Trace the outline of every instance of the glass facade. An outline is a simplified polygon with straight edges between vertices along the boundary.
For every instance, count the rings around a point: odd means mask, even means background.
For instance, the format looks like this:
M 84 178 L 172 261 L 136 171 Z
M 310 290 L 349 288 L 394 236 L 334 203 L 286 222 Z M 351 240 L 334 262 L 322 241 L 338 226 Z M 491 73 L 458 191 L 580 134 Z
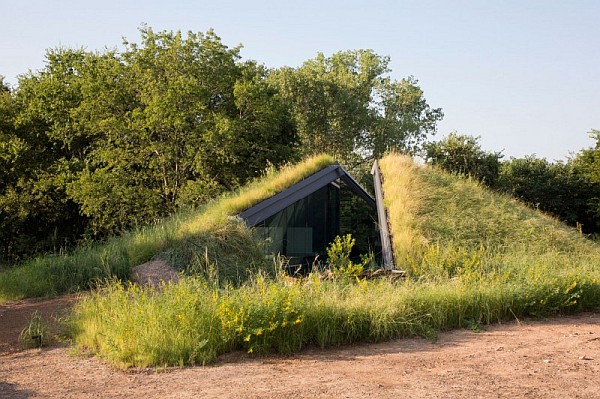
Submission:
M 340 189 L 336 184 L 331 183 L 289 206 L 256 226 L 255 231 L 257 238 L 264 240 L 266 244 L 266 253 L 271 254 L 282 254 L 289 260 L 290 265 L 311 265 L 317 257 L 321 258 L 325 256 L 327 247 L 339 233 Z
M 374 253 L 376 261 L 379 261 L 381 248 L 380 235 L 379 236 L 377 214 L 376 210 L 365 201 L 353 193 L 351 189 L 345 185 L 341 185 L 340 196 L 340 221 L 339 226 L 340 236 L 351 234 L 355 241 L 355 245 L 352 249 L 351 254 L 351 261 L 360 262 L 360 255 Z

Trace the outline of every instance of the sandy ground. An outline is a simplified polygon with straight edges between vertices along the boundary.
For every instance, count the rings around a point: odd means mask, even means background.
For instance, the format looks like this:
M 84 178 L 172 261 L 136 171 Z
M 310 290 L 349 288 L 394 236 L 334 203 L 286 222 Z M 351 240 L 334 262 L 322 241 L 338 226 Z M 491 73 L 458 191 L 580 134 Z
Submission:
M 0 305 L 0 355 L 21 349 L 18 339 L 21 332 L 26 326 L 34 313 L 38 312 L 44 322 L 48 324 L 48 328 L 55 333 L 59 331 L 60 319 L 66 315 L 70 307 L 78 298 L 78 294 L 71 294 L 49 299 L 41 299 L 37 298 L 18 301 L 7 304 Z M 0 357 L 0 363 L 4 363 L 3 357 Z
M 215 366 L 163 370 L 131 370 L 126 372 L 113 369 L 95 358 L 82 358 L 69 354 L 69 349 L 58 344 L 39 350 L 18 350 L 13 332 L 21 330 L 16 326 L 37 308 L 45 315 L 60 314 L 76 297 L 68 296 L 44 301 L 27 300 L 0 306 L 0 398 L 195 398 L 199 397 L 220 398 L 399 398 L 600 398 L 600 312 L 542 320 L 532 320 L 489 326 L 482 333 L 460 330 L 440 334 L 437 343 L 422 339 L 405 339 L 381 344 L 359 345 L 323 350 L 314 347 L 292 357 L 251 357 L 243 353 L 224 355 Z

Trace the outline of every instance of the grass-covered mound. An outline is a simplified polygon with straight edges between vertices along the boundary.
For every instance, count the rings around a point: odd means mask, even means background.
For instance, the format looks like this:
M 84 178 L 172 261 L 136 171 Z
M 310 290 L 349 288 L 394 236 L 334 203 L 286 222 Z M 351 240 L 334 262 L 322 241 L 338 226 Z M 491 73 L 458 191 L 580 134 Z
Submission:
M 509 308 L 513 316 L 544 314 L 560 311 L 573 311 L 600 307 L 600 245 L 582 236 L 578 231 L 543 213 L 530 208 L 510 197 L 493 192 L 474 181 L 427 166 L 419 166 L 409 158 L 391 153 L 379 162 L 383 180 L 384 199 L 397 267 L 407 270 L 413 281 L 461 290 L 482 290 L 493 297 L 502 292 L 516 292 L 517 296 L 510 301 L 496 304 L 496 309 Z M 489 298 L 480 298 L 486 303 Z
M 503 273 L 519 273 L 547 267 L 549 274 L 560 275 L 570 271 L 595 273 L 600 263 L 600 245 L 582 236 L 578 231 L 539 211 L 530 208 L 510 197 L 489 190 L 475 181 L 444 172 L 434 167 L 417 165 L 410 158 L 391 153 L 380 161 L 383 183 L 384 198 L 397 266 L 405 269 L 414 276 L 430 279 L 435 278 L 442 279 L 455 277 L 466 271 L 463 264 L 469 257 L 483 275 Z
M 75 339 L 78 347 L 93 352 L 122 367 L 203 364 L 214 361 L 218 355 L 232 350 L 294 352 L 307 345 L 329 346 L 362 341 L 370 342 L 415 335 L 430 336 L 439 330 L 469 326 L 473 327 L 516 317 L 593 309 L 600 306 L 600 247 L 558 222 L 507 197 L 491 193 L 474 182 L 427 167 L 415 165 L 410 159 L 392 154 L 381 160 L 385 199 L 398 266 L 409 271 L 409 278 L 404 281 L 347 279 L 342 276 L 333 281 L 323 281 L 314 274 L 301 281 L 292 281 L 282 275 L 252 278 L 236 287 L 200 278 L 184 278 L 182 282 L 151 290 L 114 283 L 92 294 L 77 307 L 75 315 Z M 198 225 L 200 218 L 186 225 Z
M 0 273 L 0 302 L 28 297 L 47 296 L 91 288 L 97 281 L 114 278 L 123 279 L 128 278 L 131 268 L 160 255 L 179 269 L 197 273 L 209 273 L 223 281 L 241 281 L 246 278 L 248 270 L 268 269 L 271 265 L 265 265 L 259 249 L 246 228 L 232 217 L 244 210 L 309 176 L 334 161 L 330 156 L 322 155 L 310 158 L 298 164 L 267 172 L 265 176 L 207 205 L 199 210 L 182 212 L 165 221 L 114 237 L 104 242 L 87 244 L 78 248 L 69 254 L 44 256 L 28 261 L 8 271 Z

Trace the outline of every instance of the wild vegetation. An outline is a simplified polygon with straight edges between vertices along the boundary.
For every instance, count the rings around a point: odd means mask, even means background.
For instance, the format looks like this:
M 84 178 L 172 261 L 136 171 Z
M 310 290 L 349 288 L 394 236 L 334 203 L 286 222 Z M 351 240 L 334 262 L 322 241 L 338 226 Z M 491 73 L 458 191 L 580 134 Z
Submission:
M 397 264 L 409 273 L 407 280 L 363 280 L 356 275 L 348 257 L 349 237 L 341 238 L 330 247 L 337 265 L 332 280 L 324 280 L 317 274 L 294 280 L 279 273 L 269 277 L 262 273 L 254 274 L 240 286 L 221 285 L 209 278 L 184 278 L 180 284 L 167 284 L 157 289 L 144 289 L 114 281 L 85 299 L 77 307 L 74 321 L 76 347 L 95 353 L 120 367 L 204 364 L 212 362 L 222 353 L 239 349 L 254 353 L 277 352 L 292 353 L 308 345 L 331 346 L 361 341 L 369 342 L 416 335 L 435 337 L 436 331 L 460 327 L 478 328 L 485 324 L 523 316 L 578 311 L 600 307 L 600 247 L 558 221 L 526 206 L 507 196 L 491 192 L 479 183 L 426 166 L 417 166 L 408 158 L 392 154 L 380 161 Z
M 265 265 L 258 244 L 252 237 L 250 231 L 232 217 L 247 208 L 290 186 L 325 166 L 333 163 L 333 159 L 326 154 L 307 158 L 302 164 L 286 166 L 279 171 L 272 169 L 262 177 L 198 210 L 182 212 L 164 221 L 117 236 L 105 241 L 79 247 L 71 253 L 37 257 L 0 274 L 0 302 L 28 297 L 55 295 L 72 291 L 89 289 L 100 281 L 113 278 L 126 279 L 129 275 L 131 268 L 145 262 L 158 255 L 163 257 L 180 270 L 200 274 L 206 274 L 213 269 L 223 282 L 237 283 L 246 278 L 248 270 L 268 269 L 273 270 L 272 265 Z
M 39 348 L 47 344 L 48 337 L 47 336 L 48 334 L 46 325 L 37 311 L 35 311 L 31 316 L 29 320 L 28 324 L 21 332 L 19 336 L 19 341 L 24 348 L 36 347 Z
M 434 167 L 421 167 L 414 165 L 410 159 L 392 153 L 380 161 L 384 182 L 384 192 L 394 193 L 385 198 L 392 230 L 404 224 L 403 218 L 412 217 L 414 221 L 414 234 L 410 236 L 411 248 L 419 247 L 418 251 L 422 253 L 431 247 L 450 248 L 461 248 L 467 251 L 482 252 L 500 257 L 507 256 L 524 259 L 535 258 L 539 261 L 539 257 L 555 255 L 569 257 L 574 253 L 597 255 L 598 244 L 584 238 L 580 232 L 539 211 L 525 206 L 509 196 L 495 193 L 477 181 L 442 172 Z M 404 198 L 394 194 L 400 184 L 409 192 L 403 194 L 417 204 L 407 210 Z M 398 257 L 403 258 L 400 248 L 409 246 L 400 242 L 395 247 Z M 397 235 L 392 231 L 394 241 L 403 239 L 403 235 Z M 394 218 L 395 213 L 401 216 Z
M 444 113 L 428 104 L 415 78 L 390 79 L 389 59 L 369 50 L 343 51 L 328 57 L 322 54 L 296 68 L 270 69 L 256 62 L 241 60 L 240 47 L 228 48 L 215 33 L 154 32 L 150 27 L 141 27 L 141 43 L 124 42 L 124 51 L 91 52 L 81 49 L 49 49 L 43 70 L 22 75 L 13 89 L 0 82 L 0 268 L 0 301 L 97 288 L 77 305 L 73 319 L 73 336 L 78 348 L 90 351 L 121 367 L 206 364 L 230 350 L 291 353 L 309 345 L 326 346 L 415 335 L 434 336 L 437 330 L 488 323 L 515 317 L 581 310 L 600 307 L 600 248 L 584 235 L 600 231 L 600 132 L 590 132 L 598 143 L 565 163 L 552 163 L 532 157 L 501 162 L 502 154 L 482 151 L 477 138 L 453 134 L 437 143 L 426 144 Z M 360 263 L 348 259 L 353 237 L 341 237 L 329 247 L 333 270 L 326 279 L 315 273 L 302 280 L 292 280 L 281 273 L 281 262 L 267 263 L 251 233 L 234 215 L 337 160 L 360 171 L 388 152 L 380 164 L 397 266 L 408 272 L 406 281 L 364 280 L 359 274 L 373 259 L 366 255 Z M 132 268 L 159 255 L 188 276 L 177 283 L 149 289 L 126 283 Z M 423 155 L 429 165 L 420 166 L 392 151 Z M 550 212 L 579 229 L 569 228 L 540 211 Z M 527 208 L 512 197 L 534 205 Z M 283 166 L 304 158 L 298 166 Z M 334 156 L 317 155 L 325 150 Z
M 588 134 L 597 141 L 595 147 L 582 150 L 565 162 L 552 162 L 534 155 L 502 161 L 503 155 L 499 152 L 490 152 L 483 150 L 479 144 L 479 138 L 460 134 L 454 132 L 438 142 L 426 143 L 425 148 L 425 157 L 427 162 L 448 171 L 472 178 L 497 191 L 509 194 L 535 208 L 554 215 L 564 222 L 579 229 L 586 234 L 600 234 L 600 182 L 598 171 L 600 155 L 600 132 L 592 129 Z

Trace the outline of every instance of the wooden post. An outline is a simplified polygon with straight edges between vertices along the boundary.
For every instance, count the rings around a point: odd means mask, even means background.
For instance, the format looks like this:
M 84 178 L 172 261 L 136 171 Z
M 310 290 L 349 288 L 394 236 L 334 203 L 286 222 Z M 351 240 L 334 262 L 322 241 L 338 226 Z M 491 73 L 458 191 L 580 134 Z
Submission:
M 375 197 L 378 219 L 382 247 L 383 261 L 385 270 L 394 270 L 394 263 L 393 254 L 386 213 L 383 200 L 383 193 L 381 176 L 377 160 L 375 160 L 371 173 L 372 173 L 374 179 Z

